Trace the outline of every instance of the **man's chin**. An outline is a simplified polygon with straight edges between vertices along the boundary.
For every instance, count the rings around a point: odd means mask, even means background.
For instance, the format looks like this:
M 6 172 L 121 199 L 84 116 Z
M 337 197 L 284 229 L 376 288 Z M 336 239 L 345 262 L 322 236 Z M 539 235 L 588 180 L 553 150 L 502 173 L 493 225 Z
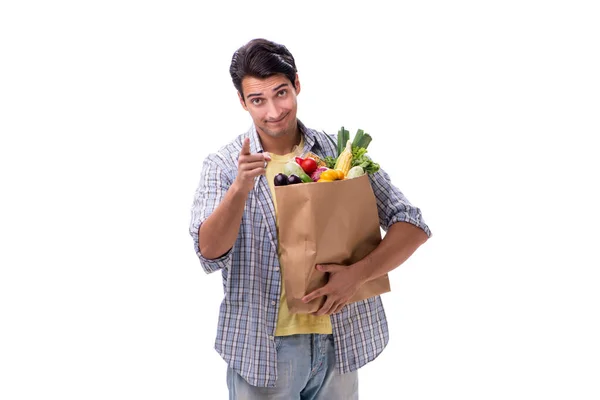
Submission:
M 276 138 L 282 137 L 286 135 L 286 131 L 285 130 L 277 131 L 263 129 L 263 132 L 267 134 L 267 135 L 271 137 Z
M 282 137 L 288 134 L 291 131 L 288 129 L 283 128 L 281 129 L 267 129 L 263 128 L 263 132 L 264 132 L 271 137 L 278 138 L 278 137 Z

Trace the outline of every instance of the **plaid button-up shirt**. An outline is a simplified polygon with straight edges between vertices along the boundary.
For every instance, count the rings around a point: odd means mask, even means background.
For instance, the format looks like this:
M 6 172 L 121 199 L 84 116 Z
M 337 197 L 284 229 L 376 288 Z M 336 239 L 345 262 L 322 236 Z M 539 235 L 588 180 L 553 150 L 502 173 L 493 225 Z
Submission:
M 263 150 L 254 125 L 250 130 L 206 158 L 203 163 L 199 185 L 195 193 L 191 213 L 190 233 L 193 239 L 195 250 L 202 266 L 207 273 L 221 271 L 224 293 L 220 309 L 215 349 L 229 365 L 251 384 L 257 386 L 274 386 L 277 378 L 277 364 L 276 345 L 274 335 L 279 307 L 281 278 L 277 253 L 278 242 L 273 201 L 266 178 L 262 176 L 256 179 L 255 186 L 248 196 L 237 240 L 230 251 L 218 259 L 205 259 L 199 249 L 199 228 L 221 202 L 237 175 L 237 162 L 244 138 L 250 137 L 250 149 L 253 154 Z M 377 357 L 388 343 L 388 328 L 381 297 L 377 296 L 344 306 L 342 311 L 331 316 L 338 372 L 344 373 L 356 370 Z M 369 176 L 376 198 L 381 227 L 386 231 L 395 222 L 408 222 L 421 228 L 430 236 L 431 232 L 425 223 L 418 208 L 412 206 L 399 189 L 392 185 L 387 174 L 382 170 Z M 319 156 L 336 156 L 336 148 L 324 133 L 307 128 L 299 121 L 299 126 L 304 137 L 303 154 L 310 151 Z

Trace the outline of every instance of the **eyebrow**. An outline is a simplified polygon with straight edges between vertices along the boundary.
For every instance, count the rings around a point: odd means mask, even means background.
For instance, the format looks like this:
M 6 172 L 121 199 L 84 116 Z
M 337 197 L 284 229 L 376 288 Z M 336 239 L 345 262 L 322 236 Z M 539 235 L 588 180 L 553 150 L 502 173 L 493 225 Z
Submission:
M 273 89 L 272 91 L 275 92 L 282 88 L 283 87 L 289 86 L 289 84 L 287 83 L 282 83 Z M 264 94 L 262 93 L 251 93 L 246 96 L 247 100 L 248 99 L 252 97 L 261 96 Z

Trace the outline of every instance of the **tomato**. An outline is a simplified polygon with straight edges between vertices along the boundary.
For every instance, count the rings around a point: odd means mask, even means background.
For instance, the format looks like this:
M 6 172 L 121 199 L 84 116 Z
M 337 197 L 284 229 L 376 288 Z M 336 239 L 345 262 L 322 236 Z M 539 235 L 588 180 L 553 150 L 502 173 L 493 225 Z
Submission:
M 299 157 L 295 157 L 295 160 L 298 165 L 302 165 L 302 163 L 304 160 L 303 158 Z
M 303 160 L 300 165 L 305 172 L 309 175 L 313 173 L 317 168 L 318 167 L 317 163 L 314 159 L 309 157 Z

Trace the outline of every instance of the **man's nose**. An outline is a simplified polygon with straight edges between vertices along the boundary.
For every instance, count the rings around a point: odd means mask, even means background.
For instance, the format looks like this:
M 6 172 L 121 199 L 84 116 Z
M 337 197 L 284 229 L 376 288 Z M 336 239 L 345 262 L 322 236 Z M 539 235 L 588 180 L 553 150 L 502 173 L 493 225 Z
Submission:
M 267 116 L 269 120 L 275 120 L 279 119 L 280 115 L 280 109 L 276 104 L 275 102 L 268 102 Z

